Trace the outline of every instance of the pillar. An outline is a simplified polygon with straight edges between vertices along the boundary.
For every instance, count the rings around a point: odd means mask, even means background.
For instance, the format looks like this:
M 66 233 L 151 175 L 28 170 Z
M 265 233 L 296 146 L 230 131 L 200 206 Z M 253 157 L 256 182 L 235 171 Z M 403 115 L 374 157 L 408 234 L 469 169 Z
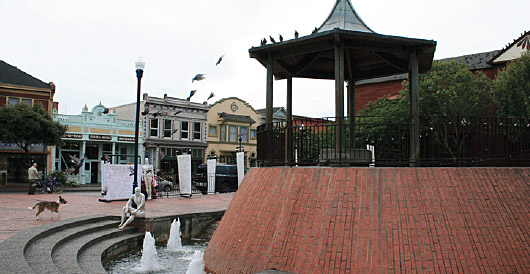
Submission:
M 409 86 L 410 94 L 409 98 L 410 102 L 410 114 L 411 118 L 410 129 L 410 153 L 409 166 L 416 167 L 420 165 L 419 158 L 419 152 L 420 144 L 419 135 L 420 137 L 419 128 L 419 78 L 418 59 L 416 50 L 410 53 L 409 67 L 410 65 L 409 74 Z
M 345 82 L 344 73 L 344 46 L 342 41 L 339 36 L 336 36 L 335 45 L 335 106 L 336 128 L 336 144 L 335 148 L 337 153 L 343 152 L 344 144 L 344 130 L 343 126 L 344 114 L 344 80 Z
M 287 79 L 287 83 L 286 114 L 286 127 L 285 150 L 285 163 L 289 163 L 293 162 L 293 134 L 292 111 L 292 78 L 290 75 Z
M 272 53 L 269 52 L 268 56 L 267 65 L 267 72 L 266 93 L 266 121 L 267 127 L 270 127 L 273 120 L 272 118 L 273 106 L 273 62 Z

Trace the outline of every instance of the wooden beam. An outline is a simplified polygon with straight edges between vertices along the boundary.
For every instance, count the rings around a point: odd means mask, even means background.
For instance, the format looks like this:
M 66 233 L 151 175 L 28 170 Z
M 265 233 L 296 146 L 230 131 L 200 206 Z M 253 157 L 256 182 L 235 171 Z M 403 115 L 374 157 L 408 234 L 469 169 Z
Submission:
M 394 55 L 390 53 L 381 52 L 373 51 L 373 53 L 386 63 L 390 65 L 403 72 L 407 72 L 408 70 L 408 62 L 398 58 Z

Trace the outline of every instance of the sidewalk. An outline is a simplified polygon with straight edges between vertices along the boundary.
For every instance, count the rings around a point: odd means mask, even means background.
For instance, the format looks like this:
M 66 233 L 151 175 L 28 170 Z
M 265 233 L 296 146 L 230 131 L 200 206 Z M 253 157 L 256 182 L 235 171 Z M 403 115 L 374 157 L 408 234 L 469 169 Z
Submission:
M 91 191 L 86 187 L 82 187 L 78 190 L 70 189 L 60 194 L 63 198 L 67 200 L 67 204 L 62 204 L 59 209 L 60 217 L 55 214 L 53 220 L 51 217 L 51 212 L 47 210 L 40 214 L 41 220 L 35 219 L 36 209 L 32 210 L 28 209 L 40 201 L 57 201 L 59 194 L 44 194 L 28 195 L 26 186 L 22 187 L 13 187 L 5 188 L 19 193 L 8 192 L 0 188 L 0 198 L 2 205 L 2 215 L 0 218 L 0 243 L 17 232 L 36 226 L 70 218 L 102 214 L 116 216 L 120 216 L 122 208 L 126 202 L 124 201 L 116 201 L 108 203 L 98 201 L 101 197 L 99 186 L 96 191 Z M 222 193 L 224 194 L 206 195 L 194 195 L 190 198 L 180 197 L 181 196 L 154 199 L 146 201 L 146 207 L 147 217 L 156 217 L 226 210 L 235 193 Z M 93 185 L 89 187 L 95 189 Z
M 27 183 L 8 183 L 7 185 L 1 184 L 0 187 L 0 193 L 27 193 L 29 188 Z M 78 187 L 65 187 L 64 190 L 65 192 L 78 191 L 88 191 L 99 192 L 101 189 L 101 184 L 84 184 L 86 185 L 81 185 Z

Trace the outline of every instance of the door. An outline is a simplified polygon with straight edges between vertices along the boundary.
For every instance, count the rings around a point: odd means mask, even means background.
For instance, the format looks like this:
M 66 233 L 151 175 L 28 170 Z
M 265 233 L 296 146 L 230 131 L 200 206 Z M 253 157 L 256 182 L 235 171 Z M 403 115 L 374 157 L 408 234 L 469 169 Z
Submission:
M 91 173 L 91 179 L 90 183 L 92 184 L 96 184 L 98 183 L 99 171 L 99 162 L 95 161 L 93 162 L 91 162 L 90 175 Z

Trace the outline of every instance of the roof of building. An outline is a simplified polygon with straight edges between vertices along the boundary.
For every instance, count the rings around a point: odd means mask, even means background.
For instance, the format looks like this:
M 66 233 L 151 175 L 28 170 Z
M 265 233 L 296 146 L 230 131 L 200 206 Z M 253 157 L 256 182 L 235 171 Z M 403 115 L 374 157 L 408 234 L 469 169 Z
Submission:
M 516 58 L 521 54 L 526 51 L 530 51 L 530 31 L 525 31 L 520 37 L 516 39 L 511 43 L 507 45 L 501 50 L 492 58 L 491 58 L 489 62 L 490 64 L 507 62 Z M 508 53 L 515 48 L 519 48 L 520 46 L 521 50 L 516 50 L 510 54 Z M 502 56 L 507 55 L 509 56 Z
M 493 51 L 470 54 L 456 57 L 446 58 L 438 60 L 438 61 L 445 62 L 449 62 L 454 61 L 460 64 L 462 63 L 462 61 L 466 64 L 470 66 L 471 70 L 476 70 L 483 69 L 491 67 L 488 63 L 499 51 L 500 50 L 495 50 Z
M 265 116 L 266 112 L 266 108 L 262 108 L 264 109 L 260 109 L 256 110 L 261 116 Z M 279 111 L 284 110 L 284 107 L 273 107 L 273 111 L 272 109 L 273 114 Z
M 257 121 L 253 120 L 250 116 L 231 114 L 229 114 L 225 112 L 220 112 L 222 113 L 218 113 L 220 119 L 222 119 L 225 121 L 240 123 L 246 123 L 253 124 Z
M 478 70 L 492 67 L 488 63 L 492 58 L 498 54 L 499 50 L 492 51 L 465 55 L 453 57 L 436 60 L 442 62 L 450 62 L 454 61 L 462 65 L 462 61 L 466 64 L 470 66 L 471 70 Z M 355 85 L 361 85 L 368 84 L 385 82 L 397 80 L 402 80 L 407 79 L 408 74 L 406 73 L 389 76 L 363 80 L 357 81 Z
M 327 19 L 323 23 L 320 27 L 317 32 L 321 32 L 335 29 L 336 28 L 347 30 L 363 32 L 374 33 L 362 20 L 353 7 L 349 0 L 337 0 L 334 6 Z
M 0 61 L 0 83 L 15 85 L 49 89 L 52 87 L 48 84 L 24 72 L 16 67 L 9 64 L 1 60 Z

